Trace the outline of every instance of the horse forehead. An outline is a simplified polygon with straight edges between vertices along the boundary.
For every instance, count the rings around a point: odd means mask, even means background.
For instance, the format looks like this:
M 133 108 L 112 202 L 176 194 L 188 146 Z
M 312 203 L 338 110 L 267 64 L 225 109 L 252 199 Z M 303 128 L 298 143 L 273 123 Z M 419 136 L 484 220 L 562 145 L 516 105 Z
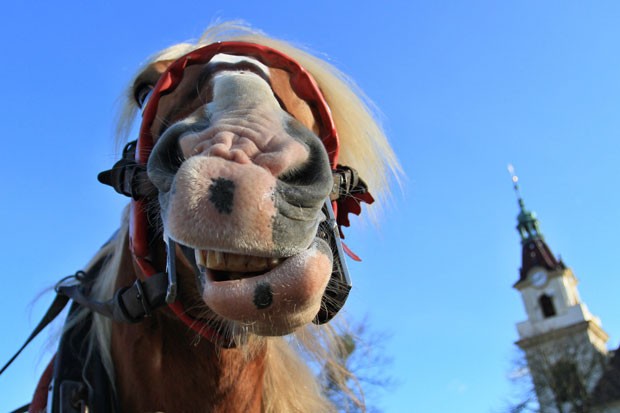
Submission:
M 319 128 L 316 122 L 312 111 L 306 101 L 300 98 L 291 86 L 290 78 L 291 74 L 283 69 L 271 68 L 261 62 L 257 59 L 251 57 L 226 54 L 216 54 L 209 63 L 215 65 L 219 63 L 237 64 L 248 63 L 252 64 L 263 72 L 266 78 L 270 79 L 270 86 L 285 110 L 309 129 L 318 134 Z
M 204 73 L 209 71 L 209 67 L 216 67 L 220 65 L 229 65 L 233 67 L 237 65 L 241 68 L 245 65 L 250 64 L 263 73 L 264 77 L 269 79 L 271 88 L 281 104 L 282 108 L 313 132 L 318 134 L 319 128 L 308 103 L 299 97 L 291 87 L 290 78 L 291 74 L 284 70 L 269 67 L 253 57 L 224 54 L 217 54 L 206 64 L 191 65 L 184 70 L 183 78 L 172 93 L 164 96 L 160 100 L 158 106 L 158 112 L 162 114 L 174 113 L 177 120 L 188 117 L 201 106 L 210 101 L 211 97 L 197 92 L 196 86 L 200 78 Z M 161 129 L 161 121 L 171 121 L 164 116 L 156 118 L 152 125 L 151 130 L 154 137 L 158 137 Z M 158 69 L 169 66 L 169 62 L 162 62 Z M 228 68 L 224 70 L 232 70 Z

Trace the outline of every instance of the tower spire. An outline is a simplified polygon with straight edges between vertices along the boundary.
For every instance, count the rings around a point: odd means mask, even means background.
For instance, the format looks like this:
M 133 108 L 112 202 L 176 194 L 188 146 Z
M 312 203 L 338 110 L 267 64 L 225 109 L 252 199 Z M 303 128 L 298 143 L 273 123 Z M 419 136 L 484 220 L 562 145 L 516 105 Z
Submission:
M 520 211 L 517 217 L 517 226 L 516 228 L 521 237 L 521 243 L 523 244 L 531 240 L 537 239 L 544 240 L 544 238 L 540 230 L 539 223 L 535 213 L 527 210 L 521 195 L 518 183 L 519 178 L 515 173 L 513 165 L 509 163 L 508 168 L 508 172 L 510 173 L 513 184 L 513 187 L 516 194 Z

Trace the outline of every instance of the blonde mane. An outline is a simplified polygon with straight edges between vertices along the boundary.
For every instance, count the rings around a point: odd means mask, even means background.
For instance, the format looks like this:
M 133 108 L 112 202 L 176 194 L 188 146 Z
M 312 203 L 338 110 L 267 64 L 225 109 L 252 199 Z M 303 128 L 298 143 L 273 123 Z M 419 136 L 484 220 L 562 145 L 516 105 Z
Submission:
M 197 48 L 217 41 L 236 40 L 252 42 L 276 48 L 293 58 L 311 73 L 319 85 L 330 107 L 341 141 L 340 163 L 355 168 L 367 183 L 371 192 L 379 201 L 386 198 L 390 182 L 394 177 L 397 181 L 400 171 L 400 166 L 371 110 L 372 106 L 351 80 L 328 63 L 284 42 L 273 39 L 238 22 L 229 22 L 210 27 L 197 42 L 179 44 L 168 48 L 151 57 L 144 67 L 156 62 L 175 59 Z M 336 407 L 323 395 L 321 383 L 316 370 L 329 371 L 330 377 L 350 399 L 353 406 L 358 410 L 365 410 L 363 396 L 359 388 L 349 389 L 348 384 L 355 380 L 342 363 L 343 345 L 333 327 L 310 325 L 290 337 L 261 339 L 267 344 L 266 371 L 264 379 L 263 410 L 267 412 L 335 411 Z M 91 265 L 103 256 L 108 257 L 94 289 L 94 295 L 102 301 L 112 296 L 115 282 L 124 254 L 128 254 L 128 218 L 125 212 L 118 235 L 92 260 Z M 100 352 L 106 369 L 111 378 L 115 376 L 110 353 L 111 321 L 94 314 L 93 330 L 94 344 Z M 136 117 L 138 109 L 130 88 L 124 99 L 118 124 L 118 142 L 126 138 Z

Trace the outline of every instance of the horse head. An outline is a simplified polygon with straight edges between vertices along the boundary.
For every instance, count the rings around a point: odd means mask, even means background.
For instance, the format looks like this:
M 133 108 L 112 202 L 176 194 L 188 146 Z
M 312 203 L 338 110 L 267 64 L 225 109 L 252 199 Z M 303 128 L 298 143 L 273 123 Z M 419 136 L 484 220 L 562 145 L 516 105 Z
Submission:
M 147 277 L 154 273 L 152 220 L 160 221 L 158 234 L 167 244 L 169 287 L 176 287 L 177 274 L 182 291 L 168 295 L 167 300 L 177 314 L 193 328 L 210 338 L 222 335 L 221 326 L 229 333 L 245 331 L 264 336 L 285 335 L 310 322 L 323 323 L 332 318 L 344 304 L 350 287 L 334 213 L 341 206 L 339 223 L 348 225 L 347 212 L 360 213 L 359 202 L 374 202 L 365 185 L 351 168 L 341 169 L 338 164 L 339 139 L 329 107 L 316 81 L 300 64 L 282 52 L 264 45 L 234 41 L 213 43 L 193 50 L 175 60 L 155 60 L 136 77 L 131 93 L 144 112 L 135 158 L 147 172 L 141 177 L 153 185 L 149 197 L 130 187 L 133 202 L 132 243 L 134 256 Z

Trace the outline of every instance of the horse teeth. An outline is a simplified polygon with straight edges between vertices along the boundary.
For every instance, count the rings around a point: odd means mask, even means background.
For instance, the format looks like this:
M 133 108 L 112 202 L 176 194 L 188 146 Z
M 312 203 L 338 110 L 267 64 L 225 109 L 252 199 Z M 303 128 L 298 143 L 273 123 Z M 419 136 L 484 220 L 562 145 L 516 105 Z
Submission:
M 268 265 L 270 268 L 274 268 L 279 265 L 282 261 L 281 259 L 275 258 L 271 258 L 269 259 L 268 260 Z
M 211 269 L 216 269 L 220 270 L 224 269 L 226 262 L 224 255 L 224 253 L 215 251 L 206 251 L 206 266 Z
M 198 250 L 195 252 L 197 265 L 213 270 L 242 273 L 264 271 L 273 269 L 283 261 L 277 258 L 261 257 L 221 252 L 217 251 L 210 251 Z
M 196 263 L 198 267 L 206 267 L 206 256 L 205 258 L 206 251 L 196 249 L 194 250 Z

